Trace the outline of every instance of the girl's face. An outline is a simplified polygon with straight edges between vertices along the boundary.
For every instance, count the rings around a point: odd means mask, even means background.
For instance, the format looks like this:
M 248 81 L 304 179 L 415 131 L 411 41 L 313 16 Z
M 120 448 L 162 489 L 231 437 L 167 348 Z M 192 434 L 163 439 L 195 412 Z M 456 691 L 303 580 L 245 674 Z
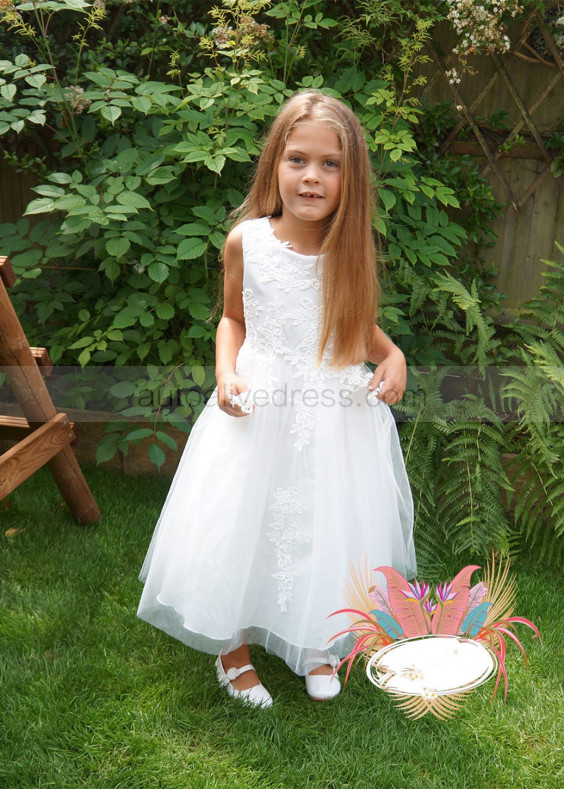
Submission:
M 341 192 L 342 151 L 338 135 L 326 125 L 312 120 L 297 124 L 292 130 L 278 166 L 278 182 L 280 195 L 283 206 L 283 215 L 290 215 L 302 221 L 325 225 L 339 205 Z

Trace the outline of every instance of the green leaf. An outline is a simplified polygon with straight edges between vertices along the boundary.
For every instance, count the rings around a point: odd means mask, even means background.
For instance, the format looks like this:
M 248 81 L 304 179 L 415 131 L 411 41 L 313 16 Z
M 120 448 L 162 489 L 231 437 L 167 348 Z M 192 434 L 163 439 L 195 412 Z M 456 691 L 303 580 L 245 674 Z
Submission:
M 220 155 L 215 157 L 208 157 L 204 160 L 204 164 L 212 171 L 220 174 L 225 164 L 226 160 L 225 156 Z
M 194 302 L 189 305 L 189 312 L 192 317 L 197 320 L 208 320 L 210 313 L 210 309 L 204 305 Z
M 164 462 L 166 457 L 163 449 L 157 444 L 154 443 L 149 446 L 148 453 L 149 459 L 154 463 L 157 468 L 160 468 Z
M 175 428 L 182 431 L 187 433 L 191 430 L 191 426 L 190 422 L 186 417 L 181 414 L 177 412 L 172 412 L 166 416 L 167 421 Z
M 85 351 L 82 351 L 78 358 L 78 363 L 83 367 L 87 365 L 90 360 L 91 356 L 91 352 L 87 349 L 83 350 Z
M 175 314 L 174 307 L 169 303 L 160 303 L 155 309 L 156 314 L 158 318 L 165 320 L 169 320 L 173 318 Z
M 433 244 L 441 250 L 446 254 L 454 257 L 456 255 L 456 251 L 454 247 L 450 244 L 441 236 L 437 235 L 434 235 L 428 238 L 429 243 Z
M 160 283 L 164 282 L 167 278 L 169 273 L 169 268 L 166 264 L 161 261 L 155 261 L 148 266 L 147 272 L 150 278 L 155 282 Z
M 153 435 L 153 430 L 149 428 L 137 428 L 127 434 L 126 439 L 129 442 L 137 442 L 149 437 Z
M 115 384 L 110 388 L 109 392 L 116 397 L 123 398 L 133 395 L 136 389 L 134 382 L 128 381 L 123 381 Z
M 154 315 L 150 312 L 145 312 L 139 317 L 139 322 L 142 326 L 147 328 L 153 326 L 155 322 Z
M 139 309 L 131 306 L 127 306 L 118 313 L 114 319 L 113 326 L 118 329 L 121 329 L 129 327 L 135 324 L 139 316 Z
M 426 206 L 426 215 L 428 224 L 438 228 L 440 219 L 439 211 L 436 207 L 432 206 Z
M 204 161 L 209 155 L 208 151 L 204 151 L 200 149 L 194 149 L 193 145 L 189 143 L 182 143 L 173 150 L 178 153 L 182 153 L 178 149 L 182 146 L 189 146 L 190 148 L 186 154 L 181 160 L 186 163 L 191 163 L 200 161 Z
M 177 251 L 177 260 L 189 260 L 197 258 L 203 255 L 207 247 L 207 242 L 197 237 L 190 237 L 180 242 Z
M 51 182 L 59 184 L 68 184 L 72 182 L 72 178 L 68 173 L 64 172 L 56 172 L 51 174 L 46 178 Z
M 125 184 L 128 190 L 133 191 L 137 190 L 141 183 L 141 178 L 136 175 L 128 175 L 125 180 Z
M 133 108 L 140 112 L 144 113 L 146 115 L 149 111 L 151 109 L 152 103 L 149 97 L 145 96 L 136 96 L 131 98 L 131 104 Z
M 391 208 L 395 206 L 397 199 L 395 195 L 392 191 L 382 188 L 378 190 L 378 196 L 382 201 L 384 205 L 386 211 L 389 212 Z
M 120 108 L 114 105 L 105 105 L 101 111 L 101 115 L 112 123 L 112 125 L 116 123 L 114 122 L 121 116 L 122 112 Z
M 24 267 L 28 268 L 40 262 L 43 256 L 41 251 L 37 249 L 26 249 L 26 251 L 11 257 L 11 263 L 16 267 Z
M 247 162 L 251 161 L 251 158 L 247 152 L 241 148 L 230 148 L 232 149 L 227 149 L 226 156 L 230 159 L 237 162 Z
M 177 233 L 184 236 L 200 236 L 209 234 L 210 227 L 209 225 L 205 225 L 201 223 L 188 223 L 183 225 L 176 229 Z
M 200 325 L 193 325 L 188 329 L 187 336 L 191 338 L 200 338 L 209 337 L 210 332 Z
M 16 85 L 12 84 L 8 84 L 0 86 L 0 94 L 6 101 L 11 102 L 13 99 L 17 91 Z
M 134 165 L 136 165 L 139 159 L 139 151 L 135 148 L 125 148 L 124 150 L 120 151 L 115 160 L 117 166 L 120 172 L 129 171 L 133 169 Z
M 238 190 L 232 187 L 227 190 L 226 197 L 228 202 L 233 206 L 238 206 L 242 203 L 244 199 L 244 195 Z
M 161 430 L 156 430 L 156 438 L 168 447 L 174 451 L 178 450 L 177 449 L 177 444 L 175 440 L 170 436 Z
M 112 459 L 115 455 L 117 451 L 117 442 L 118 438 L 116 434 L 105 436 L 99 444 L 96 450 L 96 463 L 98 464 L 106 462 Z
M 459 201 L 454 194 L 453 191 L 448 188 L 442 187 L 438 187 L 436 194 L 437 199 L 441 201 L 445 205 L 449 205 L 458 208 L 460 207 Z
M 146 177 L 146 182 L 151 185 L 157 185 L 169 183 L 177 178 L 173 168 L 169 166 L 159 167 L 149 173 Z
M 59 198 L 65 194 L 64 190 L 60 187 L 49 185 L 41 185 L 43 186 L 34 187 L 33 190 L 38 194 L 47 197 Z
M 225 240 L 225 233 L 218 231 L 214 231 L 209 235 L 209 239 L 216 249 L 221 250 L 224 244 Z
M 224 218 L 226 211 L 224 206 L 221 206 L 217 211 L 211 208 L 207 204 L 202 206 L 195 206 L 192 211 L 194 215 L 202 219 L 203 219 L 211 225 L 215 225 Z
M 109 255 L 119 259 L 130 249 L 131 243 L 127 238 L 121 237 L 115 237 L 107 240 L 105 247 L 108 254 Z
M 24 211 L 24 216 L 27 215 L 43 213 L 50 212 L 55 210 L 54 205 L 54 200 L 47 198 L 39 198 L 31 201 L 28 205 L 25 212 Z
M 53 205 L 54 210 L 70 211 L 84 208 L 86 205 L 86 201 L 82 196 L 74 194 L 68 194 L 56 199 Z
M 201 387 L 205 382 L 205 371 L 204 367 L 199 365 L 195 365 L 190 368 L 190 372 L 193 379 L 196 384 Z
M 374 226 L 377 231 L 386 238 L 387 232 L 387 228 L 385 222 L 381 216 L 377 216 L 374 222 Z
M 73 349 L 83 348 L 92 344 L 95 338 L 89 337 L 83 337 L 78 340 L 67 348 L 70 350 Z
M 148 200 L 137 192 L 125 191 L 117 194 L 116 198 L 119 203 L 129 209 L 135 209 L 146 208 L 151 209 L 151 205 Z
M 100 268 L 106 275 L 111 282 L 117 279 L 120 273 L 120 268 L 118 264 L 114 258 L 109 258 L 104 260 Z
M 46 81 L 46 78 L 44 74 L 33 74 L 25 77 L 25 82 L 31 86 L 36 88 L 40 88 Z
M 142 344 L 138 346 L 136 350 L 138 358 L 141 360 L 144 360 L 150 350 L 150 344 L 148 343 L 142 343 Z

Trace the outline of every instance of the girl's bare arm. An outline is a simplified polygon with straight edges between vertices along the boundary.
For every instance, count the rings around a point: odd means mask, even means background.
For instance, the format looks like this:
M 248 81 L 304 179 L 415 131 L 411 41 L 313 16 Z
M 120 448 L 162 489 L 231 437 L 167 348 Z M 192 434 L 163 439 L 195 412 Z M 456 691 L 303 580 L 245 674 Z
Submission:
M 382 385 L 377 397 L 381 400 L 391 405 L 399 402 L 403 396 L 407 381 L 407 372 L 405 358 L 401 350 L 376 324 L 373 329 L 372 340 L 368 360 L 378 365 L 367 389 L 373 390 Z
M 218 401 L 220 409 L 233 416 L 246 416 L 239 407 L 230 405 L 230 395 L 235 395 L 249 389 L 235 373 L 237 355 L 245 339 L 245 324 L 242 295 L 243 285 L 243 262 L 242 237 L 240 228 L 236 227 L 230 233 L 227 239 L 224 252 L 224 307 L 222 317 L 218 325 L 216 337 L 216 376 L 218 387 Z

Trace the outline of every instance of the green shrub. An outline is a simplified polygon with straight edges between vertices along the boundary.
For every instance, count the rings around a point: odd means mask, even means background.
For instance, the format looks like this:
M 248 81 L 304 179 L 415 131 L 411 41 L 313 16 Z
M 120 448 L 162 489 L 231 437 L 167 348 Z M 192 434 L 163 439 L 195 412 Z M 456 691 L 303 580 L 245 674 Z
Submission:
M 98 450 L 100 462 L 132 443 L 152 435 L 150 457 L 158 467 L 175 444 L 166 431 L 167 424 L 188 429 L 202 404 L 198 393 L 179 402 L 173 393 L 212 388 L 213 341 L 220 252 L 229 224 L 229 212 L 242 201 L 264 130 L 285 98 L 298 88 L 322 88 L 350 103 L 365 128 L 374 167 L 379 212 L 374 222 L 384 265 L 383 327 L 403 346 L 413 371 L 400 413 L 406 421 L 400 429 L 417 505 L 416 535 L 421 557 L 438 562 L 450 552 L 484 556 L 493 545 L 507 551 L 516 529 L 554 549 L 564 530 L 560 481 L 544 474 L 561 463 L 562 426 L 554 423 L 551 371 L 559 349 L 531 336 L 517 361 L 483 308 L 500 304 L 480 252 L 489 241 L 488 228 L 499 207 L 469 161 L 461 168 L 434 153 L 433 140 L 449 121 L 450 108 L 421 108 L 412 95 L 427 38 L 444 11 L 429 2 L 366 1 L 351 15 L 349 3 L 309 0 L 280 2 L 229 0 L 206 17 L 202 3 L 149 4 L 145 12 L 108 2 L 112 22 L 106 36 L 103 3 L 88 7 L 80 0 L 34 1 L 20 5 L 21 16 L 4 16 L 26 50 L 9 56 L 6 38 L 0 38 L 6 58 L 0 62 L 0 131 L 8 157 L 18 162 L 18 139 L 40 141 L 47 154 L 32 161 L 19 154 L 20 165 L 36 168 L 41 182 L 23 220 L 0 226 L 2 253 L 10 255 L 19 280 L 12 297 L 34 342 L 49 346 L 53 362 L 95 370 L 120 369 L 119 379 L 108 384 L 98 373 L 66 391 L 67 405 L 108 407 L 140 422 L 113 423 Z M 538 486 L 546 486 L 554 528 L 550 538 L 538 528 Z M 488 366 L 519 361 L 521 373 L 498 388 L 487 374 Z M 451 389 L 454 378 L 447 365 L 472 372 L 469 391 Z M 511 395 L 520 411 L 517 424 L 500 419 L 501 403 Z M 537 444 L 531 459 L 518 448 L 524 435 Z M 50 35 L 62 42 L 60 63 L 51 58 Z M 395 58 L 366 60 L 369 54 L 394 48 Z M 513 496 L 516 523 L 509 523 L 505 493 Z M 509 470 L 501 462 L 506 453 L 517 453 Z M 523 338 L 527 324 L 513 327 L 513 338 Z M 551 302 L 543 319 L 545 327 L 557 306 Z M 41 63 L 31 60 L 32 44 L 40 51 Z

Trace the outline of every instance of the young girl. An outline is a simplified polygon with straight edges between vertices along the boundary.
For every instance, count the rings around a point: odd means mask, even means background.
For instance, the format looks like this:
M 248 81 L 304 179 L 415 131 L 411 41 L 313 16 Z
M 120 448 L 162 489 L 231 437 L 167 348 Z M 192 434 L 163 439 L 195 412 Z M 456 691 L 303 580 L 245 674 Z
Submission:
M 320 92 L 297 93 L 284 104 L 266 139 L 252 187 L 238 214 L 240 221 L 227 237 L 224 254 L 225 283 L 223 316 L 217 330 L 216 372 L 217 388 L 192 431 L 158 523 L 140 577 L 146 583 L 137 615 L 193 648 L 216 655 L 217 678 L 230 695 L 252 705 L 268 707 L 273 701 L 251 666 L 248 644 L 258 644 L 282 658 L 294 672 L 305 677 L 308 694 L 317 700 L 333 698 L 341 689 L 333 667 L 350 650 L 350 640 L 330 637 L 349 625 L 347 616 L 326 617 L 344 606 L 342 586 L 352 564 L 390 565 L 409 578 L 416 572 L 412 533 L 412 501 L 393 417 L 387 405 L 399 402 L 407 383 L 404 354 L 375 324 L 378 290 L 375 249 L 371 227 L 371 173 L 366 143 L 357 117 L 342 103 Z M 374 374 L 364 365 L 365 359 L 378 364 Z

